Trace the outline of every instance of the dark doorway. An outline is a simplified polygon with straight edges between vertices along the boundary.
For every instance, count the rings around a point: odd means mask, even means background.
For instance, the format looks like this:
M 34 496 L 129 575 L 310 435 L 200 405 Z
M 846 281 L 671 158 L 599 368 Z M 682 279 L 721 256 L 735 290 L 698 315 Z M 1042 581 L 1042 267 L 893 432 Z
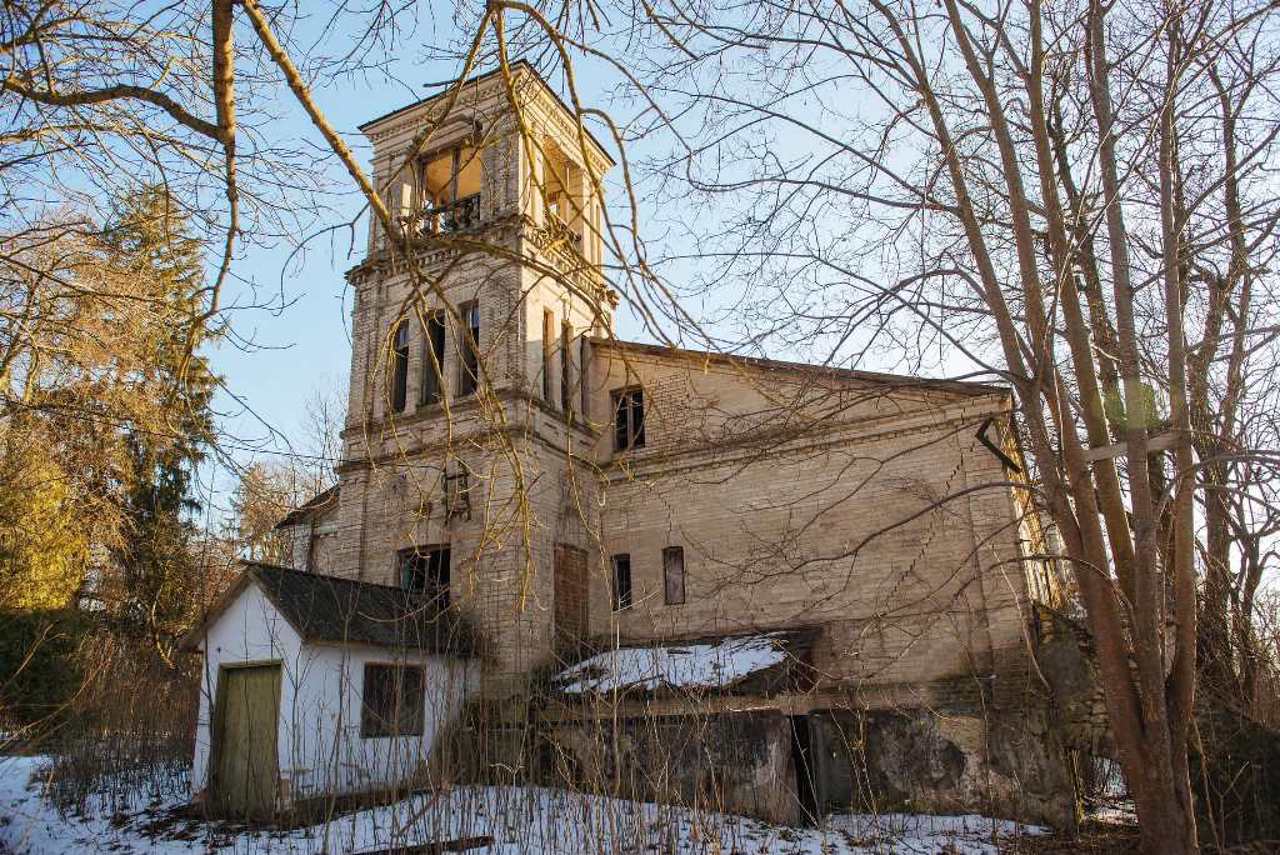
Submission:
M 819 818 L 815 768 L 809 719 L 806 715 L 789 716 L 791 735 L 791 749 L 796 778 L 796 793 L 800 808 L 799 818 L 804 824 L 817 825 Z

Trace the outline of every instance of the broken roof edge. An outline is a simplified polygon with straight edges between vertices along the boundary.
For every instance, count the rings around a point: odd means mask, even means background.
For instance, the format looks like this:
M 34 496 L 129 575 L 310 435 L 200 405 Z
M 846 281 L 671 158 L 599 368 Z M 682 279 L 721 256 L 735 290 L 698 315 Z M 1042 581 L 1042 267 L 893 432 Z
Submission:
M 456 78 L 445 85 L 443 91 L 417 100 L 376 117 L 357 126 L 358 130 L 367 135 L 378 125 L 430 104 L 448 95 L 449 91 L 455 86 L 462 87 L 478 85 L 502 73 L 501 65 L 476 74 L 459 82 Z M 520 58 L 507 64 L 513 76 L 523 70 L 527 72 L 568 116 L 574 117 L 574 112 L 527 59 Z M 591 130 L 583 123 L 577 122 L 596 151 L 612 166 L 616 166 L 617 162 Z
M 811 650 L 824 630 L 823 625 L 803 625 L 786 627 L 758 628 L 722 633 L 629 641 L 601 636 L 599 645 L 587 641 L 587 653 L 580 661 L 559 670 L 550 680 L 550 689 L 562 702 L 588 703 L 597 698 L 631 696 L 652 698 L 682 696 L 693 697 L 720 695 L 758 694 L 767 697 L 803 690 L 812 683 Z M 652 673 L 625 675 L 627 654 L 652 653 Z M 760 642 L 769 642 L 772 656 L 761 658 Z M 708 683 L 709 674 L 699 675 L 699 669 L 706 671 L 715 671 L 715 681 Z M 663 672 L 661 658 L 677 669 Z M 743 655 L 759 662 L 733 662 Z M 684 665 L 686 674 L 675 673 Z M 598 660 L 610 658 L 608 666 Z M 754 642 L 758 647 L 747 650 Z
M 305 517 L 321 511 L 326 511 L 330 509 L 331 503 L 338 499 L 340 484 L 334 485 L 318 493 L 298 507 L 291 510 L 273 526 L 273 530 L 279 530 L 296 524 Z
M 1012 397 L 1012 389 L 1001 384 L 961 380 L 940 379 L 821 365 L 794 361 L 730 354 L 630 341 L 610 337 L 594 336 L 589 339 L 593 346 L 632 351 L 658 357 L 698 360 L 770 370 L 786 371 L 799 375 L 808 374 L 822 376 L 840 377 L 909 390 L 913 389 L 945 391 L 970 397 L 995 396 Z

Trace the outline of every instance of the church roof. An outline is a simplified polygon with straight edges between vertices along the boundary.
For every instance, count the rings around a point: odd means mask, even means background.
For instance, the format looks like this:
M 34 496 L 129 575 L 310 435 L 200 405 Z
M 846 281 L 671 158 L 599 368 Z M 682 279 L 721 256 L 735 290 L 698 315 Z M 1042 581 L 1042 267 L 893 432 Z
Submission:
M 203 624 L 185 638 L 182 647 L 193 650 L 201 644 L 206 632 L 249 584 L 256 584 L 267 598 L 306 643 L 371 645 L 467 657 L 475 654 L 475 636 L 470 624 L 454 609 L 440 607 L 423 596 L 398 588 L 263 564 L 246 562 L 242 576 L 210 613 Z
M 560 96 L 533 66 L 530 62 L 524 59 L 519 59 L 510 63 L 509 67 L 514 74 L 524 69 L 555 101 L 560 108 L 571 117 L 575 114 Z M 440 98 L 447 94 L 447 89 L 443 92 L 438 93 L 394 109 L 358 126 L 359 130 L 366 133 L 384 121 L 397 117 Z M 604 157 L 610 165 L 616 165 L 616 161 L 592 131 L 584 125 L 583 130 L 600 155 Z M 469 77 L 462 85 L 471 85 L 480 83 L 496 76 L 502 72 L 500 66 Z
M 325 512 L 335 507 L 339 497 L 339 485 L 335 485 L 317 494 L 300 506 L 290 511 L 273 527 L 276 531 L 302 522 L 312 515 Z
M 717 363 L 727 365 L 748 366 L 759 370 L 783 372 L 801 376 L 842 378 L 885 386 L 904 391 L 914 389 L 951 393 L 962 396 L 1011 395 L 1010 388 L 1000 384 L 934 378 L 821 365 L 817 364 L 673 347 L 597 336 L 590 339 L 593 346 L 642 354 L 657 358 L 678 359 L 700 363 Z

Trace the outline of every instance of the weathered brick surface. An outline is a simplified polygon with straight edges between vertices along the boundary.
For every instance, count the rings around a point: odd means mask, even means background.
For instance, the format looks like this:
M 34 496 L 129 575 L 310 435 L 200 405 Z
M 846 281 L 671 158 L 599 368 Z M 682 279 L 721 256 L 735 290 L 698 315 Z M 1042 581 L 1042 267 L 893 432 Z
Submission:
M 326 521 L 328 539 L 317 553 L 326 572 L 394 584 L 399 551 L 415 546 L 450 544 L 454 596 L 475 615 L 490 644 L 488 673 L 497 692 L 553 662 L 554 558 L 557 543 L 588 553 L 590 634 L 633 639 L 698 636 L 795 625 L 823 625 L 815 653 L 820 686 L 901 685 L 989 673 L 1025 643 L 1027 574 L 1019 558 L 1019 516 L 1002 463 L 974 437 L 988 417 L 1006 418 L 1008 397 L 994 389 L 710 357 L 582 339 L 611 333 L 611 307 L 588 260 L 601 252 L 587 231 L 578 255 L 547 235 L 530 176 L 576 148 L 543 96 L 532 94 L 534 142 L 512 135 L 501 92 L 489 89 L 474 98 L 475 117 L 485 128 L 483 211 L 491 225 L 480 234 L 502 254 L 426 249 L 414 278 L 374 239 L 369 259 L 351 272 L 354 300 L 351 392 L 339 508 Z M 444 357 L 448 405 L 417 399 L 426 362 L 418 312 L 478 300 L 482 319 L 479 345 L 489 382 L 481 395 L 458 396 L 459 336 L 452 326 Z M 613 448 L 611 392 L 637 384 L 645 390 L 646 447 L 619 455 Z M 386 387 L 390 333 L 403 318 L 412 326 L 406 411 L 389 414 Z M 372 130 L 379 183 L 412 141 L 415 125 L 407 116 Z M 684 547 L 686 603 L 663 602 L 662 548 Z M 612 613 L 609 555 L 631 556 L 634 605 Z M 446 514 L 443 477 L 468 472 L 470 517 Z M 553 313 L 555 341 L 543 347 L 543 312 Z M 570 348 L 562 348 L 560 323 L 570 323 Z M 584 217 L 594 216 L 595 202 L 583 195 Z M 442 149 L 458 134 L 441 130 Z

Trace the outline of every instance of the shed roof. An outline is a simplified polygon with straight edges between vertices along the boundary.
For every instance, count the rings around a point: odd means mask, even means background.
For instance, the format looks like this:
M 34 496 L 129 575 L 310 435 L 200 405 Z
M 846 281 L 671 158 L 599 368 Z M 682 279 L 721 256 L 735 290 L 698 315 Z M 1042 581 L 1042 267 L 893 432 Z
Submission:
M 398 648 L 466 657 L 475 654 L 475 634 L 469 622 L 454 609 L 440 607 L 423 596 L 398 588 L 256 563 L 246 563 L 242 576 L 201 625 L 183 640 L 184 649 L 197 648 L 208 629 L 249 584 L 255 584 L 306 643 L 353 644 Z

